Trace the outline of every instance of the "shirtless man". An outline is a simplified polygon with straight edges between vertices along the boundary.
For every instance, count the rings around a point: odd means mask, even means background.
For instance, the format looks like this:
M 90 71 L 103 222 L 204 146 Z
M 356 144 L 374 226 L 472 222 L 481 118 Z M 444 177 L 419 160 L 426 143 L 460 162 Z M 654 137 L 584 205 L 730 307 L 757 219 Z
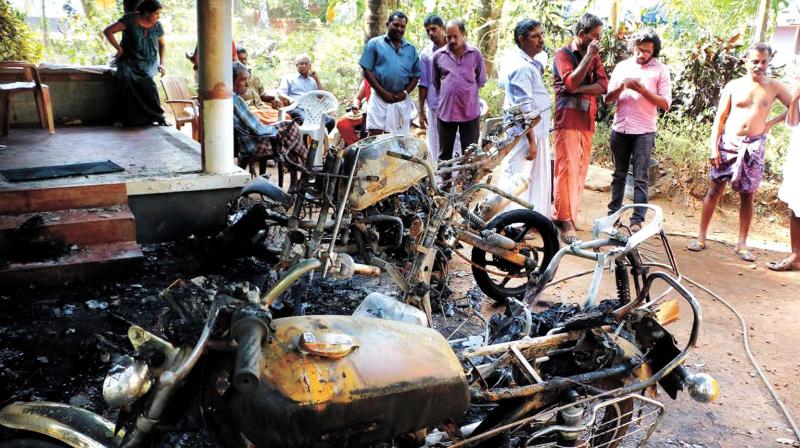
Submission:
M 784 85 L 766 75 L 772 51 L 768 45 L 759 43 L 751 46 L 747 53 L 745 63 L 747 74 L 728 83 L 722 91 L 710 139 L 710 177 L 709 188 L 704 198 L 698 239 L 687 246 L 688 250 L 697 252 L 704 249 L 709 223 L 728 182 L 740 196 L 739 237 L 735 252 L 742 260 L 751 262 L 756 260 L 747 247 L 747 238 L 754 210 L 754 195 L 764 174 L 764 152 L 767 132 L 776 124 L 784 120 L 786 112 L 768 120 L 771 107 L 776 99 L 789 106 L 790 94 Z

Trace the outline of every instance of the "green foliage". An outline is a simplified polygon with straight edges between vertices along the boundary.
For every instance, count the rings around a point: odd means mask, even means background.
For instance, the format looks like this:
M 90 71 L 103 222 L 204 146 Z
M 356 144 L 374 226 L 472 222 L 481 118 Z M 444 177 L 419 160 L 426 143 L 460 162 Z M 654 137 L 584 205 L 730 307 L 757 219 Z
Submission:
M 45 49 L 45 56 L 48 62 L 88 65 L 100 65 L 108 63 L 114 54 L 113 48 L 107 44 L 102 32 L 104 28 L 117 20 L 122 14 L 121 9 L 95 9 L 91 15 L 72 15 L 63 20 L 58 30 L 62 35 L 58 38 L 50 38 Z
M 36 62 L 41 58 L 42 50 L 40 43 L 36 41 L 28 27 L 24 22 L 24 17 L 17 11 L 13 8 L 8 0 L 0 0 L 0 60 Z
M 724 39 L 719 37 L 708 35 L 703 36 L 695 42 L 685 45 L 680 54 L 681 65 L 671 67 L 673 76 L 673 112 L 680 116 L 706 122 L 713 121 L 721 89 L 731 80 L 743 74 L 743 63 L 740 56 L 743 47 L 740 43 L 740 34 L 730 38 Z
M 688 40 L 696 40 L 705 34 L 720 35 L 727 35 L 736 30 L 744 30 L 744 41 L 749 41 L 753 31 L 750 23 L 756 15 L 759 1 L 750 0 L 671 0 L 663 2 L 664 8 L 679 31 Z M 790 4 L 790 0 L 772 0 L 770 4 L 771 8 L 770 15 L 774 24 L 774 18 Z

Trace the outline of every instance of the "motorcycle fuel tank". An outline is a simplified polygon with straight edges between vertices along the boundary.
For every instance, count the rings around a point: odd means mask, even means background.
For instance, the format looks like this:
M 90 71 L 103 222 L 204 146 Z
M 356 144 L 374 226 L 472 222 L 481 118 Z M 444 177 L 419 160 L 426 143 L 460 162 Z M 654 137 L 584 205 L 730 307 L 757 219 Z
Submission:
M 301 316 L 275 320 L 270 342 L 264 345 L 261 384 L 253 394 L 235 394 L 231 402 L 231 408 L 242 432 L 258 447 L 304 447 L 359 446 L 414 432 L 459 416 L 469 407 L 468 386 L 461 365 L 443 336 L 434 330 L 418 325 L 373 318 L 357 318 L 349 316 Z
M 346 150 L 344 169 L 342 174 L 349 175 L 356 153 L 360 147 L 352 188 L 348 198 L 348 206 L 355 210 L 362 210 L 393 194 L 404 191 L 427 176 L 427 172 L 423 166 L 417 163 L 393 157 L 388 156 L 386 152 L 391 151 L 428 160 L 436 165 L 429 157 L 427 146 L 422 140 L 409 136 L 387 134 L 366 138 L 350 146 Z

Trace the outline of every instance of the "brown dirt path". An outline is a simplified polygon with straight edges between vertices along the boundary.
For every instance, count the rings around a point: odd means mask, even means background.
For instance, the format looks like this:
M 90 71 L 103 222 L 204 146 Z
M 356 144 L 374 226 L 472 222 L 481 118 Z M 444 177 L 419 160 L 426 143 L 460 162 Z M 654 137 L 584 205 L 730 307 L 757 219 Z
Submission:
M 683 393 L 675 402 L 662 393 L 659 397 L 667 405 L 667 413 L 660 428 L 651 440 L 650 446 L 663 447 L 761 447 L 784 446 L 776 442 L 777 438 L 794 438 L 787 424 L 744 354 L 741 328 L 737 319 L 727 308 L 697 288 L 691 287 L 692 291 L 701 303 L 704 319 L 699 345 L 686 362 L 690 370 L 709 372 L 719 381 L 721 391 L 718 401 L 711 405 L 700 405 Z M 670 241 L 682 274 L 704 285 L 731 303 L 748 321 L 751 350 L 774 387 L 796 419 L 800 418 L 800 384 L 795 380 L 800 373 L 800 329 L 796 320 L 800 313 L 800 272 L 778 273 L 766 269 L 765 262 L 781 258 L 783 254 L 754 248 L 758 261 L 754 264 L 741 262 L 728 244 L 711 242 L 703 253 L 692 253 L 684 248 L 690 239 L 671 236 Z M 665 211 L 665 231 L 670 232 L 695 233 L 700 212 L 660 200 L 655 200 Z M 578 224 L 582 238 L 590 238 L 591 218 L 604 215 L 608 194 L 589 191 L 584 194 L 582 217 Z M 788 232 L 777 224 L 756 218 L 750 242 L 788 245 Z M 736 239 L 736 211 L 719 213 L 712 223 L 713 237 L 732 242 Z M 564 283 L 547 292 L 551 299 L 570 297 L 583 301 L 589 276 Z M 691 319 L 684 305 L 681 320 L 669 327 L 681 343 L 688 334 Z M 592 267 L 591 261 L 571 260 L 559 272 L 556 278 Z M 613 281 L 606 277 L 600 296 L 613 294 Z

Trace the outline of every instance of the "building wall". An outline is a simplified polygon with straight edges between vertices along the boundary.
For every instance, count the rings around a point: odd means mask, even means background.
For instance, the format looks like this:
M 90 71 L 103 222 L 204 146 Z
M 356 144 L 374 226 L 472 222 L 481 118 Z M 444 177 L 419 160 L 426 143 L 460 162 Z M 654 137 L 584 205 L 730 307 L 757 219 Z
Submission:
M 770 42 L 770 44 L 776 52 L 772 62 L 773 66 L 780 66 L 795 62 L 795 57 L 799 54 L 798 49 L 798 31 L 800 31 L 800 25 L 782 25 L 777 27 Z

